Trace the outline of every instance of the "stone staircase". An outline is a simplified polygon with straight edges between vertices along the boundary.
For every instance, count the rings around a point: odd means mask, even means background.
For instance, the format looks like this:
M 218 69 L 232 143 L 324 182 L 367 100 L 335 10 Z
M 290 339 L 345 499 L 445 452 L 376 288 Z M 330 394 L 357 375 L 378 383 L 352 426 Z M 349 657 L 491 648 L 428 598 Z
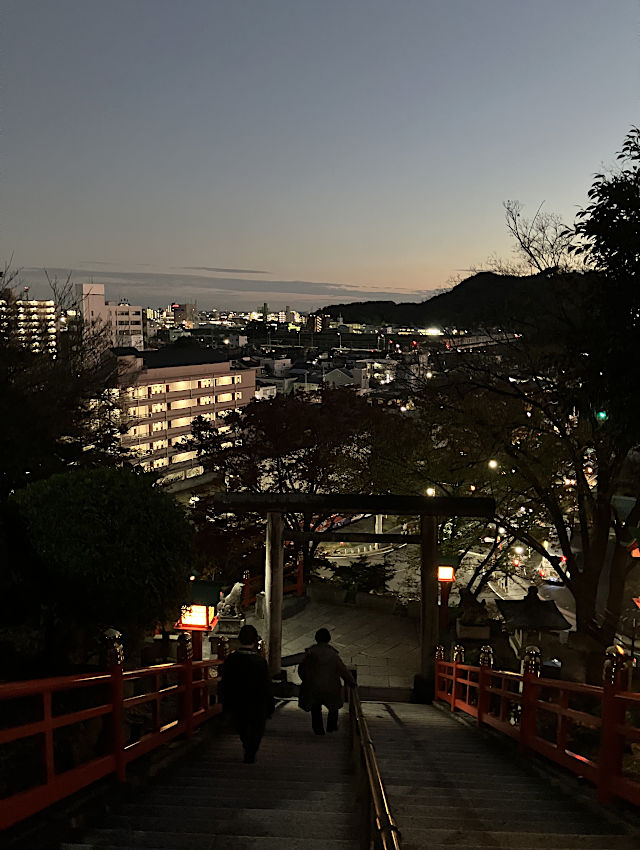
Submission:
M 519 763 L 512 755 L 494 746 L 472 728 L 467 728 L 437 708 L 403 703 L 364 702 L 363 706 L 393 814 L 401 833 L 401 850 L 440 850 L 456 848 L 509 848 L 513 850 L 566 850 L 577 847 L 586 850 L 616 850 L 620 848 L 640 848 L 640 833 L 632 835 L 586 806 L 578 803 L 558 787 L 539 777 L 525 760 Z
M 309 715 L 302 712 L 293 700 L 280 704 L 268 726 L 255 764 L 243 765 L 241 745 L 236 735 L 230 732 L 203 743 L 146 789 L 135 802 L 121 807 L 97 828 L 86 834 L 79 843 L 64 843 L 60 850 L 163 848 L 173 850 L 357 850 L 358 821 L 346 709 L 341 714 L 341 727 L 336 734 L 319 737 L 312 733 Z

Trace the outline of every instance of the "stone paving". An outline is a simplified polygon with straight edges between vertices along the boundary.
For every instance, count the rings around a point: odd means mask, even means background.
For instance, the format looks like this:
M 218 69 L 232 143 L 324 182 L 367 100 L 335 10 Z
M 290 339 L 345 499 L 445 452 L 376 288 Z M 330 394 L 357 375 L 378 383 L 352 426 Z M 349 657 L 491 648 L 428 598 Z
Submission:
M 304 652 L 305 648 L 313 644 L 315 631 L 321 627 L 328 628 L 332 635 L 332 644 L 340 653 L 343 660 L 348 667 L 357 669 L 358 683 L 363 686 L 391 688 L 412 688 L 414 675 L 419 671 L 419 630 L 418 621 L 402 616 L 370 610 L 347 604 L 339 605 L 310 601 L 302 611 L 284 620 L 282 649 L 283 663 L 290 682 L 299 683 L 296 668 L 298 661 L 297 656 Z M 246 621 L 255 625 L 260 634 L 264 634 L 264 620 L 256 619 L 252 611 Z

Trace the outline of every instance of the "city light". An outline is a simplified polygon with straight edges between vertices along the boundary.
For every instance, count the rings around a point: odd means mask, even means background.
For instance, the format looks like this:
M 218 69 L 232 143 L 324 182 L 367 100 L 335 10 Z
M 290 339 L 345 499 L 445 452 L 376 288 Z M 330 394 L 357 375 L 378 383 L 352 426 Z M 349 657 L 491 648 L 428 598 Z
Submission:
M 497 469 L 498 465 L 498 461 L 494 459 L 488 460 L 488 464 L 489 468 L 493 469 Z
M 435 495 L 436 491 L 435 490 L 433 487 L 430 487 L 426 489 L 426 495 L 430 497 L 436 496 Z

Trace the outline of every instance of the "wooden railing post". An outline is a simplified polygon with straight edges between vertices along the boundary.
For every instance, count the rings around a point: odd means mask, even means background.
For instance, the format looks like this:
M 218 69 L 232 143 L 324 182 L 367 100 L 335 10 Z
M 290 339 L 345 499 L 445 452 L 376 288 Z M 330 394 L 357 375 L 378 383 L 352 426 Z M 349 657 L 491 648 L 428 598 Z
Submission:
M 463 646 L 456 644 L 453 648 L 452 662 L 453 661 L 451 700 L 450 704 L 452 713 L 455 709 L 456 698 L 457 692 L 457 670 L 458 664 L 464 664 L 465 658 L 465 651 Z
M 109 629 L 104 636 L 106 647 L 106 664 L 111 677 L 110 692 L 112 707 L 112 746 L 115 759 L 115 770 L 117 781 L 126 782 L 125 740 L 124 735 L 124 694 L 123 673 L 124 653 L 120 633 L 113 629 Z
M 478 689 L 477 718 L 477 726 L 481 726 L 483 721 L 483 716 L 489 712 L 489 706 L 490 694 L 488 690 L 491 680 L 490 670 L 492 669 L 494 661 L 494 654 L 491 646 L 487 645 L 483 645 L 480 650 L 479 657 Z
M 193 655 L 192 650 L 191 637 L 188 632 L 181 632 L 178 641 L 178 662 L 183 665 L 183 672 L 182 681 L 184 689 L 182 702 L 182 718 L 184 722 L 185 730 L 185 735 L 188 739 L 192 736 L 193 730 Z
M 601 723 L 601 742 L 598 763 L 597 786 L 597 798 L 600 803 L 608 803 L 613 799 L 612 780 L 621 774 L 624 751 L 624 739 L 617 728 L 624 721 L 625 715 L 624 703 L 616 697 L 623 687 L 623 681 L 626 671 L 626 657 L 619 647 L 608 647 L 603 670 L 603 685 Z
M 520 728 L 519 749 L 521 753 L 527 753 L 532 747 L 536 732 L 536 706 L 539 689 L 538 679 L 541 671 L 541 654 L 539 648 L 534 646 L 528 646 L 525 651 L 523 666 L 522 703 L 521 707 Z

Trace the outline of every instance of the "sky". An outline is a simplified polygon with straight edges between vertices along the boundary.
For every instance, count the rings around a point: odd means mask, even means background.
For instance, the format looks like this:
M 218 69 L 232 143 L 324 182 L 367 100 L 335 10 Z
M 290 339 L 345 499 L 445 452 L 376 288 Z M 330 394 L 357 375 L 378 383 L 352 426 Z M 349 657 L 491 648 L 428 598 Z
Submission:
M 517 198 L 532 215 L 540 204 L 571 223 L 586 197 L 594 172 L 611 167 L 629 127 L 640 122 L 640 0 L 212 0 L 4 0 L 2 10 L 0 180 L 3 201 L 0 222 L 0 258 L 22 269 L 22 279 L 39 298 L 47 294 L 44 273 L 105 284 L 107 297 L 148 305 L 196 301 L 201 308 L 295 307 L 307 311 L 327 304 L 370 299 L 421 300 L 495 254 L 508 257 L 511 250 L 504 224 L 503 201 Z

